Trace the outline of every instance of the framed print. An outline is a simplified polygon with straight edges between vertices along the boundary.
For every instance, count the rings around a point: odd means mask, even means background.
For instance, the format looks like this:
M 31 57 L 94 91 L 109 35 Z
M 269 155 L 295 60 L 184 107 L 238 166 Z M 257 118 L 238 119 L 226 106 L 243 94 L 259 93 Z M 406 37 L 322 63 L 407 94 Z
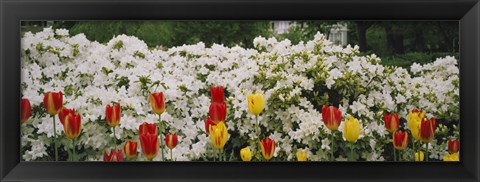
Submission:
M 307 161 L 311 162 L 360 161 L 459 161 L 460 120 L 459 105 L 459 45 L 451 43 L 459 40 L 458 21 L 212 21 L 183 21 L 53 21 L 51 27 L 30 26 L 43 22 L 24 21 L 21 43 L 21 95 L 21 160 L 26 161 L 208 161 L 228 162 L 241 161 L 250 162 Z M 126 33 L 133 31 L 133 35 L 105 35 L 100 32 L 109 32 L 112 26 L 119 27 L 116 31 L 127 29 Z M 359 30 L 350 32 L 362 47 L 347 45 L 349 28 Z M 209 36 L 215 31 L 220 36 Z M 414 37 L 411 42 L 404 37 Z M 164 31 L 167 36 L 157 35 Z
M 412 1 L 387 2 L 313 1 L 86 1 L 1 1 L 1 90 L 0 98 L 1 176 L 2 181 L 174 180 L 185 181 L 218 179 L 227 181 L 308 180 L 357 181 L 410 180 L 479 181 L 478 123 L 479 32 L 480 5 L 478 1 Z

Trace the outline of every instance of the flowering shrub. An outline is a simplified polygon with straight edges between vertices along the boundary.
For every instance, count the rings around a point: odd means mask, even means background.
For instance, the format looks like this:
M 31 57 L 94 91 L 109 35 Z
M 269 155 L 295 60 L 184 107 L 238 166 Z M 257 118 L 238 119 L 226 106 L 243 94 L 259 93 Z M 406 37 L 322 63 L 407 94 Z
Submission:
M 212 160 L 215 153 L 204 122 L 209 113 L 210 97 L 210 86 L 219 85 L 224 86 L 227 111 L 225 123 L 228 129 L 229 138 L 225 146 L 225 158 L 229 161 L 241 160 L 240 149 L 247 147 L 252 150 L 255 158 L 261 158 L 261 153 L 257 152 L 258 142 L 268 136 L 276 142 L 272 161 L 296 160 L 297 151 L 306 152 L 310 161 L 328 161 L 331 151 L 331 142 L 335 143 L 334 160 L 344 160 L 348 157 L 361 161 L 380 161 L 392 159 L 391 135 L 384 126 L 383 113 L 397 113 L 401 121 L 400 129 L 407 130 L 406 118 L 409 111 L 416 108 L 426 111 L 426 117 L 437 117 L 436 137 L 429 143 L 430 151 L 428 158 L 441 161 L 447 154 L 447 138 L 459 138 L 459 71 L 455 57 L 440 58 L 429 64 L 413 64 L 410 69 L 382 65 L 380 58 L 374 55 L 361 56 L 357 47 L 343 47 L 334 45 L 319 33 L 310 41 L 292 45 L 289 40 L 278 41 L 274 38 L 257 37 L 254 41 L 255 49 L 217 45 L 207 48 L 202 42 L 163 50 L 149 48 L 143 41 L 131 36 L 119 35 L 105 44 L 90 41 L 82 34 L 69 36 L 68 30 L 46 28 L 42 32 L 25 34 L 22 40 L 21 59 L 22 63 L 21 92 L 23 97 L 30 100 L 32 107 L 32 115 L 29 121 L 22 125 L 22 156 L 24 160 L 52 160 L 53 144 L 52 118 L 43 107 L 43 96 L 48 91 L 60 91 L 64 92 L 63 107 L 74 108 L 82 115 L 82 133 L 76 142 L 77 158 L 88 161 L 102 160 L 104 150 L 113 147 L 112 137 L 116 138 L 119 146 L 123 146 L 126 140 L 139 142 L 138 129 L 141 122 L 159 123 L 158 115 L 152 112 L 149 101 L 149 93 L 162 91 L 165 95 L 166 109 L 161 119 L 167 123 L 166 133 L 178 133 L 178 145 L 172 150 L 167 150 L 176 161 Z M 349 144 L 342 135 L 344 120 L 340 125 L 332 142 L 330 138 L 331 132 L 324 124 L 321 113 L 323 105 L 337 105 L 343 118 L 356 117 L 360 123 L 361 132 L 354 146 Z M 256 131 L 256 115 L 249 114 L 247 94 L 261 92 L 265 99 L 265 108 L 258 118 L 262 130 Z M 116 127 L 108 127 L 105 121 L 105 105 L 120 101 L 122 110 L 120 124 Z M 73 142 L 66 137 L 58 137 L 61 159 L 65 159 Z M 401 159 L 413 160 L 414 151 L 409 147 L 401 153 Z M 56 122 L 56 134 L 63 135 L 63 124 Z M 145 160 L 140 153 L 134 160 Z M 163 160 L 158 154 L 153 161 Z M 355 153 L 351 154 L 351 147 L 355 147 Z

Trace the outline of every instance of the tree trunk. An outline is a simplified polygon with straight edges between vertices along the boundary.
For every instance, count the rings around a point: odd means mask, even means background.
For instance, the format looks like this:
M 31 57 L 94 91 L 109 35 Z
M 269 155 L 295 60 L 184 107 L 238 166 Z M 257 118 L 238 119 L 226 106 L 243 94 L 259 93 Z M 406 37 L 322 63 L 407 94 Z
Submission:
M 393 24 L 387 24 L 389 23 L 385 24 L 384 25 L 387 41 L 387 46 L 390 51 L 392 51 L 396 53 L 402 53 L 404 52 L 403 33 L 397 25 Z
M 393 31 L 391 25 L 387 24 L 384 26 L 387 42 L 387 48 L 391 51 L 393 51 L 395 46 L 394 45 L 395 43 Z
M 443 51 L 452 51 L 453 49 L 453 42 L 452 37 L 451 39 L 444 27 L 441 23 L 437 23 L 437 25 L 439 29 L 442 34 L 442 36 L 444 40 L 443 46 L 442 46 L 445 50 Z
M 356 26 L 359 43 L 360 50 L 361 52 L 365 52 L 368 50 L 367 46 L 366 33 L 367 29 L 373 24 L 370 22 L 360 21 L 356 21 Z
M 398 53 L 403 54 L 404 52 L 403 34 L 399 32 L 396 32 L 394 38 L 394 49 L 395 53 Z
M 416 51 L 421 52 L 423 52 L 425 49 L 425 41 L 424 37 L 423 32 L 421 29 L 417 29 L 415 33 L 416 38 L 415 39 L 415 45 Z

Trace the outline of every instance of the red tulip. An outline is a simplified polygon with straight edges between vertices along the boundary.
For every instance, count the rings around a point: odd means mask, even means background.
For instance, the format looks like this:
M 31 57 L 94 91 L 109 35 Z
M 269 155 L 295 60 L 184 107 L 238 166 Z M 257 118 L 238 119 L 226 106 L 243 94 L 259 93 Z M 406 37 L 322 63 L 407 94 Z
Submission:
M 121 149 L 118 149 L 117 153 L 116 151 L 115 153 L 115 149 L 111 149 L 110 153 L 108 154 L 104 149 L 104 153 L 103 158 L 105 162 L 119 162 L 124 161 L 124 158 L 123 153 Z
M 44 102 L 43 100 L 44 106 L 49 114 L 51 115 L 55 115 L 59 113 L 63 106 L 63 95 L 61 91 L 59 92 L 49 92 L 45 93 L 44 98 Z
M 458 139 L 450 139 L 448 142 L 448 150 L 450 154 L 452 154 L 457 153 L 460 149 L 459 147 L 460 143 Z
M 154 124 L 152 124 L 146 122 L 142 123 L 139 127 L 139 135 L 146 134 L 151 134 L 158 135 L 158 129 L 156 125 Z
M 109 126 L 114 127 L 118 125 L 120 121 L 121 108 L 120 103 L 116 104 L 112 105 L 114 106 L 107 105 L 106 108 L 106 121 Z
M 423 110 L 414 108 L 414 109 L 411 110 L 411 112 L 416 113 L 420 113 L 425 112 Z
M 221 86 L 211 86 L 210 88 L 211 92 L 212 102 L 224 102 L 224 88 Z
M 172 134 L 168 133 L 165 138 L 165 142 L 167 147 L 170 149 L 171 149 L 175 148 L 178 142 L 178 138 L 177 134 Z
M 275 149 L 275 141 L 271 139 L 268 137 L 267 137 L 260 142 L 261 150 L 262 154 L 266 160 L 270 160 L 273 156 Z
M 60 121 L 62 124 L 63 125 L 64 125 L 65 119 L 65 117 L 71 113 L 75 114 L 73 113 L 75 113 L 75 109 L 70 109 L 64 108 L 58 113 L 58 117 Z
M 159 149 L 159 145 L 158 138 L 157 134 L 145 133 L 147 134 L 141 134 L 140 137 L 141 146 L 143 154 L 148 160 L 151 160 L 157 156 Z
M 402 131 L 397 131 L 393 133 L 393 142 L 395 149 L 399 150 L 403 150 L 407 147 L 408 143 L 408 134 L 406 132 Z
M 400 122 L 400 121 L 397 114 L 395 113 L 391 114 L 384 114 L 384 118 L 385 126 L 388 131 L 392 133 L 396 131 L 398 129 Z
M 205 124 L 205 129 L 206 133 L 209 133 L 210 128 L 212 125 L 216 125 L 215 124 L 210 118 L 209 116 L 207 119 L 206 117 Z
M 70 113 L 65 117 L 64 126 L 64 132 L 67 138 L 74 139 L 78 137 L 80 135 L 81 131 L 81 116 L 80 114 Z
M 337 130 L 341 122 L 341 118 L 342 114 L 340 110 L 336 107 L 332 106 L 328 106 L 324 105 L 322 108 L 322 117 L 323 121 L 327 128 L 328 128 L 331 130 Z
M 157 114 L 162 114 L 165 110 L 166 107 L 165 100 L 163 92 L 158 92 L 160 93 L 151 93 L 149 97 L 151 108 L 152 106 L 152 111 Z
M 427 143 L 432 141 L 434 137 L 434 135 L 436 128 L 436 119 L 433 117 L 427 120 L 426 118 L 424 118 L 422 119 L 420 129 L 420 137 L 423 142 Z
M 22 98 L 21 101 L 21 122 L 22 124 L 26 122 L 29 118 L 31 116 L 31 112 L 32 110 L 31 105 L 28 99 L 24 98 Z
M 131 141 L 126 141 L 124 145 L 124 151 L 126 155 L 127 160 L 128 159 L 133 158 L 136 156 L 137 152 L 137 142 Z
M 221 122 L 225 121 L 226 117 L 226 103 L 224 102 L 212 102 L 209 109 L 209 114 L 212 121 L 216 124 L 217 124 L 220 122 Z

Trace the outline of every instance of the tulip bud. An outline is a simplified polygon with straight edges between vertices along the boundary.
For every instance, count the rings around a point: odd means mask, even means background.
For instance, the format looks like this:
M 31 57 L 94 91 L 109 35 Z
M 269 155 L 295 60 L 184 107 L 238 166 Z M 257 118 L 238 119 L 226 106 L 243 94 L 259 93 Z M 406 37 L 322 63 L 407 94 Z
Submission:
M 31 116 L 31 112 L 32 110 L 31 105 L 28 99 L 24 98 L 22 98 L 21 101 L 21 124 L 25 123 L 30 117 Z
M 444 156 L 443 161 L 449 161 L 447 162 L 455 161 L 459 161 L 459 154 L 458 152 L 456 153 L 449 154 L 451 153 L 449 153 Z
M 72 113 L 74 114 L 75 113 L 75 109 L 70 109 L 64 108 L 58 113 L 58 117 L 59 119 L 63 126 L 65 121 L 66 116 Z
M 258 93 L 254 94 L 249 94 L 247 95 L 248 105 L 249 111 L 254 115 L 259 115 L 263 110 L 265 106 L 265 100 L 262 94 L 261 93 Z
M 400 122 L 400 121 L 397 114 L 395 113 L 391 114 L 384 114 L 384 120 L 385 126 L 388 131 L 392 133 L 396 131 L 398 129 Z
M 55 115 L 59 113 L 63 106 L 63 95 L 61 91 L 59 92 L 49 92 L 45 93 L 44 98 L 44 102 L 43 100 L 44 106 L 49 114 L 51 115 Z
M 126 141 L 124 145 L 124 151 L 126 155 L 126 158 L 129 159 L 134 158 L 136 156 L 137 152 L 137 142 L 131 141 Z
M 251 148 L 246 147 L 244 148 L 243 148 L 240 150 L 240 154 L 242 161 L 251 161 L 252 157 L 252 153 L 250 149 Z
M 341 117 L 342 115 L 341 111 L 337 108 L 333 106 L 328 106 L 324 105 L 322 108 L 322 118 L 324 123 L 326 127 L 333 131 L 338 129 L 339 126 L 341 122 Z
M 157 134 L 145 133 L 147 134 L 141 134 L 140 137 L 141 146 L 143 154 L 148 160 L 152 160 L 154 158 L 158 155 L 159 147 L 158 137 Z
M 112 105 L 114 106 L 107 105 L 106 108 L 106 121 L 109 126 L 113 127 L 117 126 L 120 122 L 121 108 L 120 103 L 116 104 Z
M 352 116 L 348 119 L 346 119 L 343 128 L 343 133 L 346 140 L 353 143 L 356 142 L 360 134 L 360 124 L 358 120 Z
M 402 131 L 395 131 L 393 135 L 393 144 L 395 148 L 395 149 L 399 150 L 403 150 L 407 147 L 408 143 L 408 134 L 406 132 Z
M 118 150 L 116 153 L 114 149 L 111 149 L 110 153 L 108 154 L 105 149 L 104 152 L 103 158 L 105 162 L 119 162 L 124 161 L 123 153 L 121 149 L 118 149 Z
M 71 139 L 75 139 L 76 138 L 80 135 L 81 131 L 81 116 L 80 114 L 70 113 L 65 117 L 64 124 L 64 132 L 66 137 Z
M 223 148 L 226 143 L 228 139 L 228 130 L 224 122 L 221 122 L 216 125 L 213 125 L 210 129 L 210 138 L 214 147 L 218 149 L 223 149 Z
M 422 142 L 428 143 L 432 141 L 433 140 L 436 128 L 436 119 L 433 117 L 429 119 L 428 120 L 424 118 L 422 120 L 420 128 L 420 137 Z
M 458 139 L 450 139 L 448 142 L 448 150 L 450 154 L 456 153 L 458 152 L 460 148 L 459 148 L 460 143 Z
M 416 152 L 415 155 L 415 161 L 424 161 L 424 152 L 420 151 L 418 152 Z
M 275 141 L 271 139 L 268 137 L 267 137 L 261 141 L 260 142 L 261 151 L 263 156 L 266 160 L 270 160 L 272 158 L 275 151 Z
M 139 135 L 146 134 L 151 134 L 158 135 L 158 129 L 156 125 L 152 123 L 152 124 L 145 122 L 143 122 L 139 127 L 138 132 L 139 130 Z
M 211 86 L 210 88 L 212 100 L 212 102 L 224 102 L 224 88 L 221 86 Z
M 420 135 L 420 127 L 422 119 L 425 117 L 425 112 L 421 110 L 414 109 L 408 114 L 407 119 L 407 121 L 408 127 L 412 134 L 413 138 L 417 140 L 421 140 Z
M 175 148 L 178 142 L 178 138 L 177 134 L 172 134 L 168 133 L 165 138 L 165 142 L 167 147 L 172 150 L 174 148 Z
M 158 92 L 160 93 L 151 93 L 149 96 L 150 104 L 152 108 L 152 111 L 157 114 L 161 114 L 165 111 L 166 107 L 165 100 L 163 92 Z
M 225 121 L 226 117 L 226 103 L 224 102 L 212 102 L 209 109 L 209 114 L 212 121 L 216 124 L 217 124 L 220 122 L 221 122 Z
M 138 143 L 133 141 L 126 141 L 124 146 L 123 147 L 123 151 L 125 152 L 125 156 L 127 157 L 127 159 L 135 158 L 133 157 L 137 156 L 137 147 Z
M 298 161 L 307 161 L 307 153 L 308 155 L 307 151 L 303 150 L 297 150 L 296 154 L 297 160 Z
M 205 124 L 205 129 L 206 133 L 209 133 L 209 129 L 212 128 L 210 127 L 216 124 L 210 119 L 210 117 L 208 117 L 207 119 L 206 117 Z

